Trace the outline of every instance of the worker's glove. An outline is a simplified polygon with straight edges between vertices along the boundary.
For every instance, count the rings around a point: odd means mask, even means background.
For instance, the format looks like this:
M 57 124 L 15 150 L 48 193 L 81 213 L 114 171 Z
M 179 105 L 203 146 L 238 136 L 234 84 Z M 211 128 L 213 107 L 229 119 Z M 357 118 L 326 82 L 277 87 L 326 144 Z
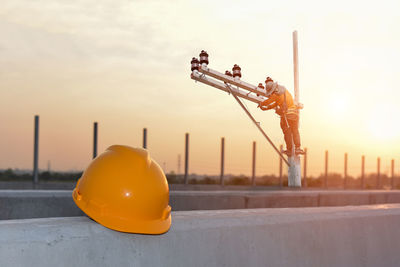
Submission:
M 269 106 L 265 106 L 261 104 L 263 103 L 261 101 L 258 105 L 258 109 L 259 108 L 265 111 L 266 110 L 270 109 Z
M 259 106 L 260 109 L 264 111 L 267 110 L 269 109 L 263 106 Z
M 283 114 L 283 112 L 281 108 L 277 107 L 276 109 L 275 107 L 275 113 L 279 115 L 280 116 L 284 115 Z

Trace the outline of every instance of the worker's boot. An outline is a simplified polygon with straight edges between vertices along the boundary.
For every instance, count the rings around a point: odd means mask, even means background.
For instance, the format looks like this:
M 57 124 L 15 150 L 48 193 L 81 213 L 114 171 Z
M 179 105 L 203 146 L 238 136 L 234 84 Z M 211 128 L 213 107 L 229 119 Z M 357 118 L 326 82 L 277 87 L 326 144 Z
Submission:
M 305 154 L 304 149 L 303 151 L 300 147 L 296 147 L 295 150 L 295 154 L 297 155 L 301 155 Z
M 293 156 L 292 155 L 292 149 L 288 150 L 283 150 L 282 153 L 285 154 L 289 157 Z

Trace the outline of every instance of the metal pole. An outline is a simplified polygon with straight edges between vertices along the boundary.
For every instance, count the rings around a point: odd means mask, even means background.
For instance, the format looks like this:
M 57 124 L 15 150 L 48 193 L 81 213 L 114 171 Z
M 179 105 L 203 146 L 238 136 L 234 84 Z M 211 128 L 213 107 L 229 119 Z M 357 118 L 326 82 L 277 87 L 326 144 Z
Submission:
M 34 153 L 33 172 L 33 180 L 34 184 L 38 184 L 39 181 L 38 176 L 38 160 L 39 154 L 38 156 L 39 142 L 39 116 L 37 115 L 35 115 L 34 120 Z
M 298 60 L 298 38 L 297 31 L 294 31 L 293 34 L 293 53 L 294 71 L 294 91 L 295 103 L 298 104 L 299 102 L 299 79 Z
M 178 165 L 177 174 L 180 175 L 181 173 L 181 156 L 182 155 L 178 154 Z
M 281 157 L 279 157 L 279 187 L 283 187 L 283 176 L 282 178 L 283 170 L 283 162 Z M 284 150 L 283 149 L 283 145 L 280 145 L 280 151 Z
M 224 150 L 225 144 L 224 140 L 225 141 L 224 137 L 222 137 L 221 140 L 221 168 L 220 179 L 220 183 L 223 187 L 224 185 L 224 154 L 225 148 Z
M 365 156 L 363 155 L 362 154 L 361 170 L 361 189 L 364 189 L 365 183 L 364 179 L 365 177 L 364 178 L 365 174 Z
M 303 182 L 304 187 L 307 187 L 307 148 L 304 148 L 304 152 L 305 152 L 303 161 L 304 161 L 303 172 L 303 176 L 304 184 Z
M 328 186 L 328 150 L 326 150 L 325 153 L 325 172 L 324 183 L 324 187 L 327 188 Z
M 288 187 L 301 187 L 301 169 L 300 156 L 294 153 L 294 145 L 293 147 L 292 155 L 289 159 L 290 165 L 288 171 Z M 294 96 L 295 104 L 299 104 L 299 74 L 298 51 L 298 38 L 297 31 L 293 31 L 293 49 L 294 83 Z
M 345 153 L 344 158 L 344 175 L 343 186 L 345 190 L 347 186 L 347 178 L 348 162 L 348 155 L 349 154 Z
M 186 133 L 185 136 L 185 167 L 184 180 L 184 184 L 188 184 L 188 168 L 189 152 L 189 133 Z
M 147 149 L 147 128 L 143 128 L 143 148 L 146 149 Z
M 253 145 L 252 158 L 252 185 L 255 186 L 255 176 L 256 160 L 256 143 L 257 142 L 253 141 Z
M 380 189 L 381 185 L 380 168 L 380 157 L 378 157 L 377 160 L 377 179 L 376 184 L 377 182 L 376 187 L 378 189 Z
M 97 151 L 98 135 L 98 123 L 96 122 L 94 122 L 93 135 L 93 157 L 94 159 L 97 155 Z
M 395 180 L 394 171 L 394 159 L 392 159 L 391 162 L 391 189 L 394 189 L 394 178 Z

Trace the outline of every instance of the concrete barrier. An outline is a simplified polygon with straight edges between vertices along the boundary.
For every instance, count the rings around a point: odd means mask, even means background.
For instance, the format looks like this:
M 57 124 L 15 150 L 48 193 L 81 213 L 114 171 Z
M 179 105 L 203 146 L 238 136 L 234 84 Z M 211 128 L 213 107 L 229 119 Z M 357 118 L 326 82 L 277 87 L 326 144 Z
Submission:
M 37 184 L 33 184 L 33 182 L 23 181 L 19 181 L 15 182 L 11 181 L 0 181 L 0 189 L 3 190 L 7 189 L 20 190 L 32 189 L 49 190 L 73 190 L 76 184 L 76 182 L 51 182 L 53 181 L 45 182 L 41 181 Z
M 156 236 L 120 233 L 106 228 L 85 217 L 53 218 L 21 220 L 6 220 L 0 222 L 0 266 L 88 266 L 257 266 L 398 266 L 400 259 L 399 249 L 400 245 L 400 204 L 386 204 L 386 205 L 312 208 L 264 209 L 231 210 L 219 211 L 184 211 L 172 213 L 172 227 L 168 233 Z
M 246 190 L 256 190 L 254 191 L 263 190 L 283 190 L 278 186 L 263 186 L 259 185 L 255 186 L 247 185 L 227 185 L 223 186 L 215 184 L 169 184 L 170 190 L 173 191 L 181 190 L 190 191 L 228 191 L 237 190 L 241 191 Z M 29 181 L 20 181 L 16 182 L 10 181 L 0 181 L 0 190 L 9 189 L 19 190 L 24 189 L 24 190 L 29 189 L 52 190 L 72 190 L 76 187 L 76 182 L 69 182 L 41 181 L 36 185 Z
M 314 207 L 325 206 L 365 205 L 391 203 L 400 203 L 400 191 L 304 191 L 300 191 L 170 191 L 170 204 L 174 211 L 193 210 L 210 210 L 233 209 L 262 208 Z M 60 217 L 81 216 L 83 214 L 73 201 L 71 195 L 71 190 L 0 190 L 0 219 L 19 219 L 53 217 Z
M 0 190 L 0 219 L 4 220 L 11 219 L 41 218 L 50 217 L 82 216 L 84 214 L 75 204 L 72 199 L 72 191 L 66 190 L 56 190 L 52 191 L 48 190 Z

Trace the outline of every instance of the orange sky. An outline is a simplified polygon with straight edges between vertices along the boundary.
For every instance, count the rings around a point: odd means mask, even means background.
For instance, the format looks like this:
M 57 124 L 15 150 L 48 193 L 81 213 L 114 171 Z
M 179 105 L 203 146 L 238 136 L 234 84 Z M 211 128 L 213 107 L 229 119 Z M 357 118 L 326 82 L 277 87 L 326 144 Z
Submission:
M 31 168 L 33 155 L 33 115 L 40 114 L 40 168 L 46 168 L 49 159 L 53 170 L 83 169 L 90 162 L 92 141 L 92 122 L 99 121 L 99 152 L 113 144 L 141 146 L 142 127 L 147 127 L 149 132 L 148 146 L 151 154 L 168 171 L 177 171 L 178 154 L 183 155 L 185 131 L 191 133 L 190 172 L 215 174 L 219 173 L 220 137 L 226 136 L 226 173 L 251 174 L 251 143 L 257 140 L 257 175 L 278 173 L 278 158 L 231 96 L 190 79 L 190 59 L 204 49 L 210 54 L 210 67 L 220 71 L 228 70 L 236 63 L 242 67 L 243 80 L 255 84 L 270 76 L 293 92 L 292 31 L 299 30 L 300 82 L 300 100 L 305 107 L 301 114 L 301 126 L 302 144 L 309 149 L 309 173 L 315 175 L 323 173 L 323 159 L 326 148 L 330 151 L 330 171 L 342 172 L 343 166 L 343 153 L 349 152 L 349 175 L 359 175 L 361 154 L 366 154 L 367 173 L 376 170 L 376 156 L 382 156 L 382 172 L 389 172 L 390 158 L 396 158 L 399 171 L 400 124 L 396 122 L 400 114 L 399 98 L 400 22 L 398 1 L 346 1 L 325 2 L 321 1 L 277 1 L 273 3 L 240 1 L 177 1 L 173 4 L 166 1 L 24 1 L 5 0 L 0 7 L 0 115 L 0 168 Z M 275 113 L 258 111 L 254 104 L 247 102 L 248 107 L 277 145 L 284 141 Z

